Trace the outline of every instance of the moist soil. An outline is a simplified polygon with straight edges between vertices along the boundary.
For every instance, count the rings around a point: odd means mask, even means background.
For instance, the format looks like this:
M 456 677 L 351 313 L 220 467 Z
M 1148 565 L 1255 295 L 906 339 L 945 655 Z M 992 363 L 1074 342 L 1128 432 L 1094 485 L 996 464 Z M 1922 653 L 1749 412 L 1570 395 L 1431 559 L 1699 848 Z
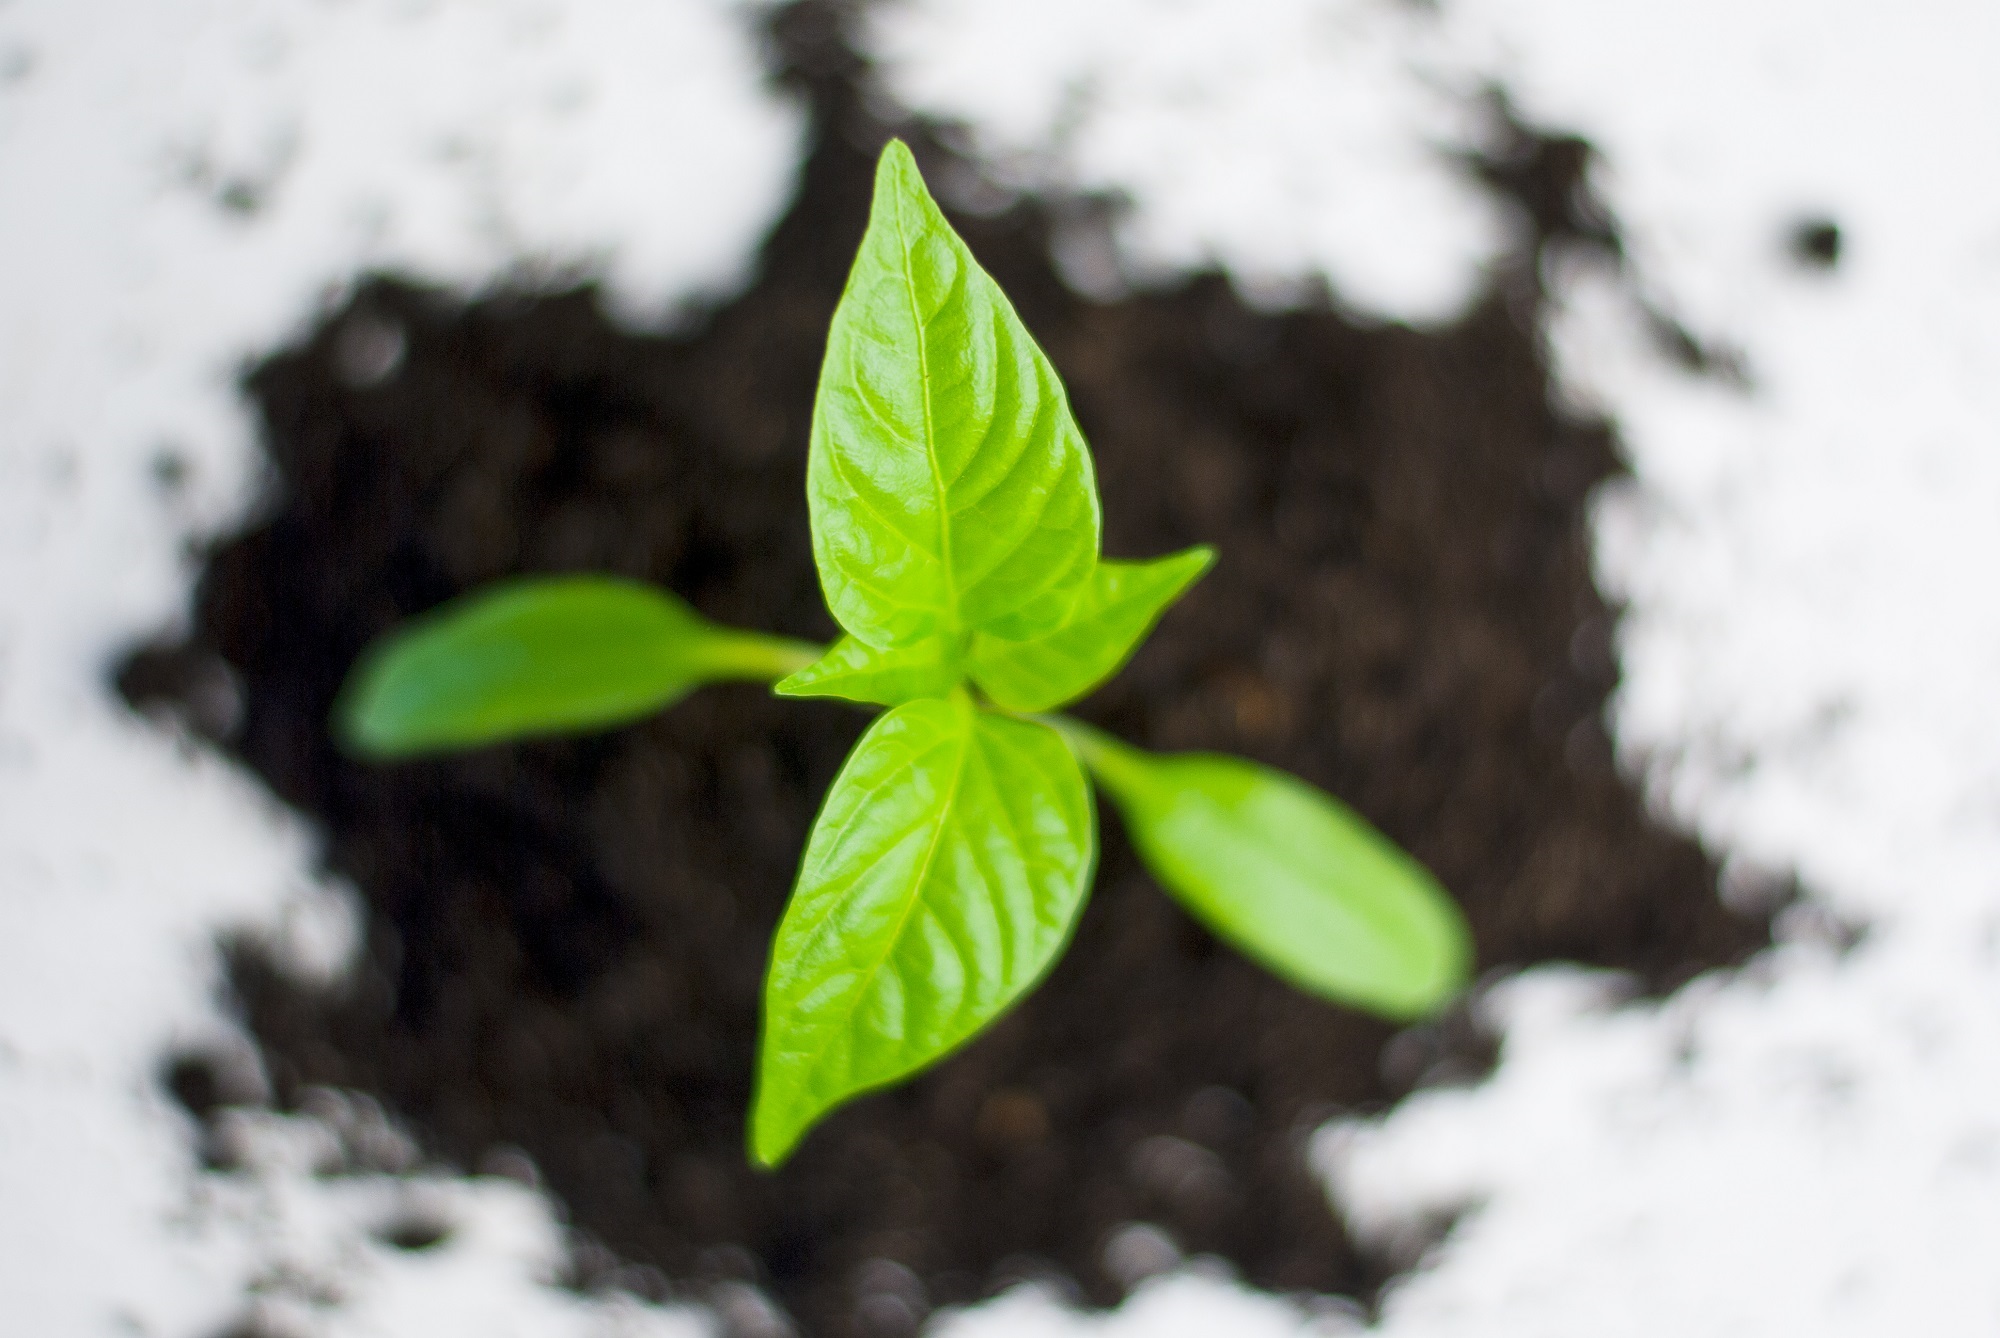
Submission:
M 1217 1257 L 1263 1289 L 1368 1296 L 1400 1261 L 1359 1253 L 1305 1163 L 1310 1131 L 1333 1114 L 1376 1111 L 1414 1086 L 1474 1078 L 1491 1053 L 1465 1009 L 1405 1032 L 1295 993 L 1218 943 L 1152 883 L 1107 807 L 1097 885 L 1066 958 L 1028 1001 L 933 1073 L 837 1112 L 774 1174 L 751 1169 L 743 1142 L 766 950 L 819 800 L 868 717 L 836 703 L 779 701 L 753 686 L 707 689 L 661 716 L 617 732 L 382 768 L 348 760 L 328 740 L 327 711 L 357 651 L 399 620 L 510 572 L 601 570 L 662 583 L 719 621 L 831 639 L 812 564 L 802 487 L 810 407 L 827 322 L 865 222 L 873 157 L 886 134 L 833 10 L 806 4 L 775 19 L 773 69 L 813 107 L 816 142 L 750 289 L 657 337 L 614 328 L 587 289 L 461 301 L 389 278 L 366 282 L 310 336 L 249 374 L 275 479 L 258 522 L 209 552 L 190 639 L 129 658 L 120 684 L 136 703 L 172 702 L 325 829 L 328 863 L 366 899 L 366 955 L 350 985 L 304 990 L 247 948 L 233 953 L 233 981 L 283 1106 L 325 1087 L 370 1093 L 417 1131 L 428 1156 L 468 1169 L 536 1167 L 578 1232 L 578 1276 L 721 1297 L 759 1286 L 814 1336 L 908 1333 L 928 1310 L 1036 1276 L 1100 1305 L 1179 1250 Z M 1250 308 L 1215 274 L 1100 302 L 1066 288 L 1049 257 L 1101 250 L 1108 205 L 1002 199 L 927 126 L 902 125 L 962 228 L 1061 371 L 1097 459 L 1109 554 L 1137 558 L 1208 542 L 1222 560 L 1081 715 L 1146 747 L 1234 751 L 1289 770 L 1344 798 L 1427 865 L 1466 909 L 1483 971 L 1557 959 L 1621 969 L 1652 990 L 1760 947 L 1768 927 L 1720 908 L 1711 857 L 1655 822 L 1614 762 L 1599 718 L 1616 676 L 1613 611 L 1592 585 L 1583 513 L 1592 489 L 1621 472 L 1608 430 L 1555 416 L 1534 337 L 1541 246 L 1614 244 L 1578 190 L 1582 145 L 1527 138 L 1478 170 L 1524 206 L 1522 248 L 1462 322 L 1434 333 L 1352 320 L 1326 299 L 1277 315 Z

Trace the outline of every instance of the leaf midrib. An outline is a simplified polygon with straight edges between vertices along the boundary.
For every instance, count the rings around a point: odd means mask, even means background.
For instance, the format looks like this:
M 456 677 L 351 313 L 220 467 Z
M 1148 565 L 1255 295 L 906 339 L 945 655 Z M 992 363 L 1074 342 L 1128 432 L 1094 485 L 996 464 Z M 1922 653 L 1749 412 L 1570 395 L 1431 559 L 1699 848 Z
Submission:
M 895 224 L 898 236 L 898 255 L 916 337 L 919 380 L 922 388 L 924 446 L 933 484 L 938 520 L 941 561 L 951 633 L 957 633 L 961 621 L 955 575 L 948 490 L 939 466 L 933 403 L 931 367 L 928 352 L 927 326 L 920 309 L 908 235 L 905 226 L 905 213 L 909 203 L 906 192 L 899 189 L 896 193 Z
M 949 788 L 938 810 L 938 817 L 930 842 L 911 882 L 912 891 L 892 932 L 884 937 L 885 948 L 857 985 L 844 1012 L 840 1034 L 852 1034 L 852 1020 L 862 1001 L 870 992 L 874 980 L 895 952 L 917 907 L 926 901 L 925 890 L 931 869 L 951 818 L 974 743 L 972 723 L 961 710 L 959 721 L 966 727 Z M 816 1067 L 823 1060 L 828 1048 L 824 1043 L 810 1055 Z M 853 1078 L 853 1063 L 850 1049 L 849 1078 Z M 899 1042 L 907 1045 L 907 1035 Z

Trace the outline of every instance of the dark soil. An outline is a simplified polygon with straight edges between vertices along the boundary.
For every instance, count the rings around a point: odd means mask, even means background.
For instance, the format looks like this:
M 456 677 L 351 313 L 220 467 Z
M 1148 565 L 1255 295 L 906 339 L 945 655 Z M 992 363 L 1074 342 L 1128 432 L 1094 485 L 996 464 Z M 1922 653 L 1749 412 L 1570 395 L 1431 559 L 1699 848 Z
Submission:
M 1121 1224 L 1156 1223 L 1187 1251 L 1218 1254 L 1263 1288 L 1368 1295 L 1393 1263 L 1357 1254 L 1301 1158 L 1314 1123 L 1480 1070 L 1487 1045 L 1463 1015 L 1394 1037 L 1388 1026 L 1298 995 L 1216 943 L 1148 880 L 1107 808 L 1098 885 L 1067 958 L 1024 1006 L 931 1075 L 836 1114 L 777 1175 L 751 1170 L 742 1146 L 764 955 L 820 796 L 867 718 L 836 704 L 781 702 L 752 687 L 707 690 L 663 716 L 618 733 L 378 770 L 336 753 L 323 722 L 360 647 L 400 619 L 511 571 L 605 570 L 661 582 L 720 620 L 825 639 L 801 491 L 810 401 L 827 322 L 865 219 L 872 157 L 883 137 L 827 10 L 804 6 L 776 20 L 775 59 L 817 112 L 818 141 L 752 289 L 667 338 L 613 329 L 588 291 L 459 302 L 383 280 L 249 376 L 278 483 L 265 519 L 211 553 L 189 644 L 136 655 L 120 680 L 135 702 L 174 698 L 327 832 L 329 864 L 365 893 L 369 953 L 351 989 L 305 993 L 246 951 L 234 977 L 282 1104 L 316 1084 L 373 1093 L 418 1129 L 428 1154 L 464 1167 L 535 1165 L 585 1238 L 584 1273 L 621 1258 L 695 1288 L 733 1278 L 766 1287 L 814 1336 L 905 1332 L 931 1306 L 970 1300 L 1025 1274 L 1065 1275 L 1093 1302 L 1113 1302 L 1146 1250 L 1105 1251 Z M 1436 334 L 1351 322 L 1326 303 L 1280 316 L 1249 310 L 1212 274 L 1107 304 L 1075 297 L 1051 269 L 1052 210 L 1029 201 L 958 222 L 1062 371 L 1098 460 L 1110 554 L 1141 557 L 1207 541 L 1222 561 L 1084 715 L 1143 745 L 1235 751 L 1290 769 L 1346 799 L 1427 864 L 1466 908 L 1485 969 L 1560 958 L 1627 970 L 1657 989 L 1765 943 L 1766 929 L 1718 907 L 1714 862 L 1686 837 L 1657 827 L 1613 767 L 1599 712 L 1616 677 L 1612 611 L 1590 583 L 1583 504 L 1620 467 L 1609 432 L 1553 417 L 1533 330 L 1537 244 L 1607 235 L 1577 204 L 1582 145 L 1528 140 L 1485 172 L 1521 201 L 1538 234 L 1462 323 Z M 922 127 L 905 127 L 934 182 L 973 179 Z M 1090 210 L 1064 205 L 1062 227 L 1089 226 Z

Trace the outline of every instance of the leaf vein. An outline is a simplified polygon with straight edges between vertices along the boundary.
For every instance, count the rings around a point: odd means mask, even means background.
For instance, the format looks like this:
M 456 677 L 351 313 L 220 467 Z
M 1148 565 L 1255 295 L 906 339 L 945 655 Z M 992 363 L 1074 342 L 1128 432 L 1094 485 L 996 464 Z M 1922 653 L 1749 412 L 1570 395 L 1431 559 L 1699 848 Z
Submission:
M 957 622 L 958 600 L 953 562 L 948 494 L 939 470 L 929 343 L 927 324 L 922 315 L 908 236 L 905 230 L 905 212 L 909 202 L 904 192 L 898 192 L 894 214 L 898 243 L 898 251 L 915 331 L 925 439 L 924 447 L 934 487 L 934 500 L 938 513 L 939 562 L 946 587 L 947 604 L 953 623 Z
M 907 533 L 897 521 L 872 500 L 866 492 L 857 486 L 847 464 L 838 448 L 829 443 L 826 457 L 833 471 L 847 488 L 849 495 L 887 528 L 910 547 L 933 561 L 941 561 L 940 557 Z
M 889 961 L 908 926 L 911 915 L 923 899 L 923 891 L 945 830 L 949 824 L 965 769 L 967 748 L 962 747 L 946 796 L 938 808 L 936 830 L 912 880 L 910 894 L 894 929 L 884 940 L 885 948 L 851 991 L 837 1035 L 851 1035 L 854 1016 L 884 965 Z M 811 1056 L 816 1063 L 824 1059 L 826 1046 L 822 1045 Z M 848 1079 L 853 1080 L 853 1061 L 850 1053 Z

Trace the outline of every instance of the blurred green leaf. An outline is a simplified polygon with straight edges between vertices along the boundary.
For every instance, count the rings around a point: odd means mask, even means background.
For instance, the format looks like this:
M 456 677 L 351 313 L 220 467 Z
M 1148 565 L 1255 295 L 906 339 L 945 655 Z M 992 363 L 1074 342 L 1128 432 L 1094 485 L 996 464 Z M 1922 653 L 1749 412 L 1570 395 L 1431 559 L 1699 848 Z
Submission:
M 1464 986 L 1472 954 L 1469 932 L 1457 907 L 1426 870 L 1336 799 L 1289 775 L 1236 758 L 1205 754 L 1149 755 L 1068 720 L 1057 722 L 1118 806 L 1135 847 L 1162 885 L 1226 940 L 1278 975 L 1309 992 L 1398 1020 L 1432 1013 Z
M 702 683 L 734 679 L 765 681 L 784 676 L 818 656 L 820 647 L 724 628 L 700 616 L 679 599 L 652 586 L 601 576 L 561 576 L 506 581 L 455 600 L 403 626 L 368 649 L 350 675 L 335 711 L 335 731 L 346 746 L 365 757 L 388 758 L 467 748 L 520 736 L 590 730 L 638 719 L 671 704 Z

